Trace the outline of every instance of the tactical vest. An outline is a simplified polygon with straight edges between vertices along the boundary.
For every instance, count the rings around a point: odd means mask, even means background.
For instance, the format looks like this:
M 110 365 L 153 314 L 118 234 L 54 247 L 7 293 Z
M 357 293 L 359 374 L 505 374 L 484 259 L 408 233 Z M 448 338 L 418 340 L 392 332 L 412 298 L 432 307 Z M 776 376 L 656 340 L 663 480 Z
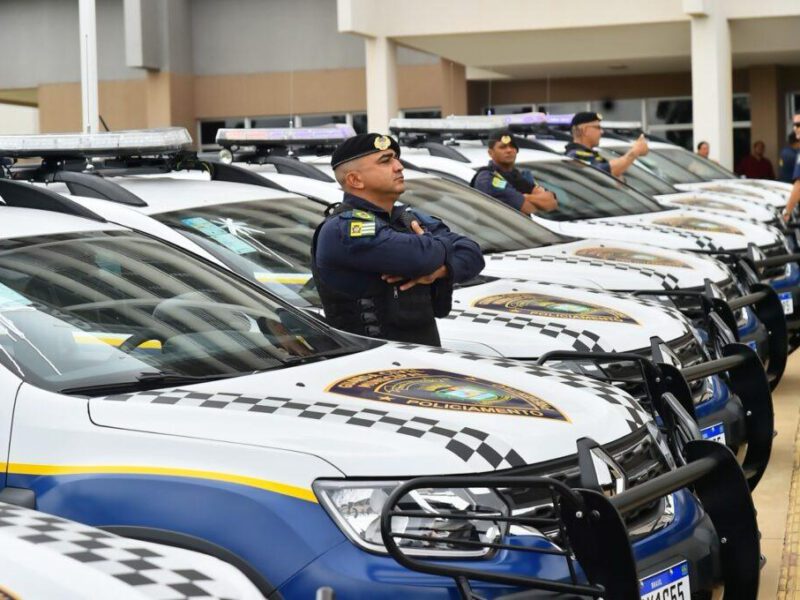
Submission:
M 341 203 L 327 210 L 327 219 L 318 226 L 312 239 L 311 262 L 312 274 L 324 308 L 326 321 L 336 328 L 360 335 L 396 341 L 437 346 L 441 345 L 435 318 L 449 313 L 449 300 L 447 310 L 434 309 L 433 285 L 416 285 L 405 292 L 399 289 L 400 283 L 390 284 L 375 276 L 361 296 L 356 297 L 333 288 L 320 277 L 316 260 L 316 250 L 319 233 L 325 223 L 339 214 L 354 209 L 349 205 Z M 388 221 L 373 212 L 360 209 L 373 215 L 376 221 L 400 232 L 411 232 L 410 224 Z
M 535 184 L 525 178 L 519 170 L 515 168 L 511 171 L 507 173 L 501 172 L 493 166 L 484 166 L 477 169 L 470 183 L 471 188 L 475 186 L 475 182 L 479 174 L 485 171 L 489 171 L 501 177 L 509 183 L 516 190 L 523 194 L 529 194 L 533 191 Z

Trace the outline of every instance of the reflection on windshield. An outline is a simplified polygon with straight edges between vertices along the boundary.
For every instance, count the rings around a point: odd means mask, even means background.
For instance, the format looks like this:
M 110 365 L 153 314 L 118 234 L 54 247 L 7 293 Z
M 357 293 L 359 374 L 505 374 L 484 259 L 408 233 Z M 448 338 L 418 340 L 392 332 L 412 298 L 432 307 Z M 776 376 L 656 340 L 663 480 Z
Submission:
M 736 174 L 727 170 L 720 165 L 710 160 L 692 153 L 684 148 L 672 148 L 668 149 L 656 149 L 656 154 L 663 156 L 669 160 L 687 170 L 702 180 L 717 179 L 734 179 L 738 178 Z
M 568 221 L 649 213 L 663 210 L 655 201 L 633 190 L 615 178 L 601 172 L 597 169 L 579 161 L 553 161 L 518 162 L 516 167 L 529 169 L 542 186 L 556 193 L 559 209 L 548 213 L 537 213 L 537 216 L 558 221 Z
M 401 202 L 442 219 L 452 231 L 469 237 L 480 245 L 484 253 L 515 251 L 552 245 L 565 241 L 562 237 L 533 222 L 521 213 L 489 198 L 480 192 L 457 183 L 435 178 L 406 179 L 406 190 L 400 198 Z
M 175 376 L 222 377 L 272 369 L 321 354 L 344 350 L 346 342 L 296 312 L 239 280 L 148 237 L 126 232 L 110 231 L 13 239 L 0 243 L 0 361 L 35 385 L 51 390 L 140 381 L 150 376 L 168 373 Z
M 624 182 L 635 190 L 648 196 L 655 196 L 676 193 L 678 190 L 668 183 L 654 174 L 652 171 L 634 163 L 624 174 L 621 178 Z M 619 155 L 608 149 L 600 148 L 599 153 L 607 160 L 611 160 L 618 157 Z

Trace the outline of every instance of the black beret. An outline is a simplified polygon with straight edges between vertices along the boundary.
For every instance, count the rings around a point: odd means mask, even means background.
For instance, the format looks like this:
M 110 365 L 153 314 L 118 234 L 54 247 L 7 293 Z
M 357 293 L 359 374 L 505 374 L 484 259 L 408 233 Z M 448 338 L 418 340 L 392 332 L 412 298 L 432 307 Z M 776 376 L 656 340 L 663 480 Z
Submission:
M 375 133 L 368 133 L 366 134 L 359 134 L 349 138 L 336 147 L 331 157 L 331 165 L 334 169 L 344 163 L 374 153 L 390 149 L 394 150 L 396 157 L 400 157 L 400 147 L 396 140 L 389 136 Z
M 595 121 L 602 121 L 602 115 L 595 112 L 588 111 L 586 112 L 581 112 L 575 113 L 573 117 L 571 122 L 571 126 L 576 126 Z
M 488 140 L 488 144 L 490 147 L 499 142 L 510 145 L 517 149 L 519 149 L 515 139 L 511 132 L 508 129 L 502 128 L 500 129 L 496 129 L 490 132 Z

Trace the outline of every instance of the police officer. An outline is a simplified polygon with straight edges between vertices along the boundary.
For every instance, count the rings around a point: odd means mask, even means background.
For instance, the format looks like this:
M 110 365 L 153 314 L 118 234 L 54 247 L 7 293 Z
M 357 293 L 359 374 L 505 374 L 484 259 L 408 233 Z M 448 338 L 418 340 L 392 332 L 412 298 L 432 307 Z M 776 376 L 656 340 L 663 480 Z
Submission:
M 621 177 L 633 163 L 636 159 L 647 154 L 649 150 L 646 139 L 643 134 L 634 142 L 630 150 L 622 156 L 608 161 L 601 156 L 595 149 L 599 145 L 603 130 L 601 124 L 602 116 L 595 112 L 579 112 L 574 115 L 570 125 L 573 139 L 565 148 L 565 155 L 585 162 L 599 169 L 616 177 Z
M 800 151 L 796 157 L 794 170 L 792 176 L 793 186 L 788 199 L 786 207 L 784 208 L 783 217 L 785 221 L 789 220 L 795 208 L 800 201 Z M 793 132 L 800 138 L 800 113 L 793 114 Z
M 530 214 L 539 211 L 552 211 L 558 207 L 555 195 L 538 185 L 529 171 L 521 171 L 515 167 L 518 149 L 515 139 L 508 130 L 501 129 L 491 132 L 488 141 L 488 152 L 490 159 L 488 166 L 481 167 L 471 181 L 473 187 L 526 214 Z
M 787 145 L 781 150 L 778 165 L 778 179 L 783 182 L 792 183 L 792 177 L 796 161 L 800 147 L 800 138 L 793 132 L 787 136 Z
M 418 211 L 394 204 L 405 189 L 399 146 L 393 138 L 373 133 L 357 135 L 346 140 L 334 150 L 331 161 L 335 176 L 344 191 L 343 201 L 330 209 L 328 217 L 316 230 L 312 246 L 312 271 L 328 321 L 335 327 L 354 333 L 386 339 L 439 346 L 440 340 L 434 317 L 445 317 L 450 312 L 453 284 L 472 279 L 484 268 L 480 246 L 471 240 L 451 232 L 442 221 Z

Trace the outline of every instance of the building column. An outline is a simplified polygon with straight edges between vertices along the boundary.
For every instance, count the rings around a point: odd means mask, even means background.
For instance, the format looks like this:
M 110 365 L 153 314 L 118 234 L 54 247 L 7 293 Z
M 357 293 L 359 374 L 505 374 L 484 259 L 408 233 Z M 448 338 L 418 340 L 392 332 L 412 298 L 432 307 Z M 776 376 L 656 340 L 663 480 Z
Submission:
M 389 120 L 398 115 L 397 67 L 397 52 L 395 42 L 385 37 L 365 38 L 366 70 L 366 83 L 367 113 L 368 128 L 370 132 L 388 133 Z
M 710 145 L 710 155 L 728 169 L 733 167 L 731 38 L 729 23 L 724 12 L 724 0 L 684 0 L 684 7 L 691 17 L 691 59 L 694 144 L 706 140 Z
M 442 116 L 455 115 L 467 115 L 467 90 L 466 69 L 464 65 L 442 58 L 440 58 L 440 64 L 442 88 L 441 99 L 441 108 Z
M 759 140 L 765 142 L 765 156 L 770 159 L 775 167 L 781 147 L 785 144 L 783 104 L 783 98 L 779 91 L 779 78 L 777 65 L 750 66 L 748 70 L 751 116 L 751 144 Z

